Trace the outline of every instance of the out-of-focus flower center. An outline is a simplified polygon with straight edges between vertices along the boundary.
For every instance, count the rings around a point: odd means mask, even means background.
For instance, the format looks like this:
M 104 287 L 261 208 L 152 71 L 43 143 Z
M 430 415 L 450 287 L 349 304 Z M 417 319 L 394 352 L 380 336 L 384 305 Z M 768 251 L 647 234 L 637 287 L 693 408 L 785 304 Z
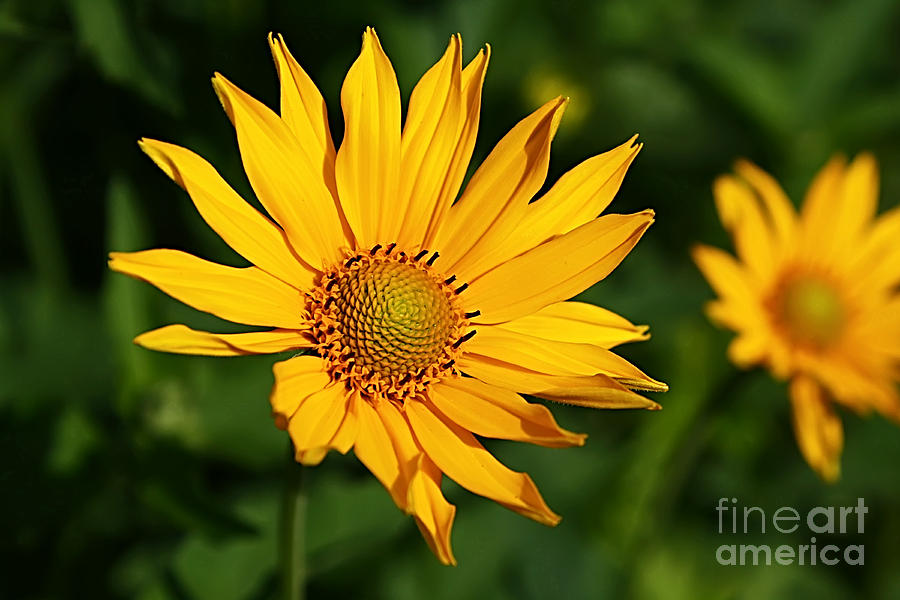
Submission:
M 429 383 L 455 372 L 454 363 L 468 323 L 460 308 L 455 287 L 435 272 L 423 254 L 412 257 L 392 246 L 354 253 L 343 263 L 325 272 L 318 287 L 309 293 L 309 307 L 319 354 L 328 361 L 332 376 L 367 395 L 379 394 L 400 400 L 423 389 Z
M 799 276 L 786 281 L 777 297 L 776 308 L 780 322 L 794 342 L 821 347 L 837 340 L 841 333 L 846 319 L 844 303 L 833 285 L 820 278 L 812 276 Z

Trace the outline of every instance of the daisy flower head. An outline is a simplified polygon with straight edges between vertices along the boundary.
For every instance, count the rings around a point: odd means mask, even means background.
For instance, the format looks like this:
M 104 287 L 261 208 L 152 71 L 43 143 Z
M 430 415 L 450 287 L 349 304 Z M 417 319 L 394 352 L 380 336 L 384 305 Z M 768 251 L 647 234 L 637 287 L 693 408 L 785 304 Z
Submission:
M 330 450 L 351 450 L 387 489 L 397 506 L 414 517 L 429 546 L 443 563 L 455 564 L 449 536 L 456 509 L 441 495 L 442 476 L 541 523 L 554 525 L 561 519 L 547 505 L 529 476 L 501 465 L 479 442 L 478 436 L 523 441 L 550 447 L 582 446 L 586 436 L 561 428 L 544 405 L 526 401 L 519 393 L 586 407 L 656 409 L 659 405 L 632 390 L 656 391 L 666 387 L 611 351 L 618 344 L 647 339 L 647 329 L 594 305 L 565 301 L 607 276 L 627 255 L 653 220 L 653 211 L 596 217 L 610 204 L 639 148 L 634 138 L 573 168 L 539 199 L 532 201 L 546 180 L 551 142 L 568 100 L 555 97 L 518 123 L 495 147 L 457 198 L 475 143 L 489 46 L 463 66 L 460 36 L 452 36 L 445 53 L 415 84 L 403 123 L 396 75 L 373 29 L 364 32 L 361 53 L 348 72 L 341 91 L 345 137 L 335 151 L 321 94 L 278 36 L 268 38 L 281 84 L 280 115 L 251 97 L 219 73 L 212 79 L 215 91 L 234 126 L 245 172 L 267 216 L 243 200 L 204 159 L 177 145 L 145 139 L 139 144 L 161 169 L 187 191 L 203 218 L 251 267 L 221 266 L 179 251 L 161 249 L 111 254 L 110 268 L 149 282 L 179 301 L 227 320 L 268 330 L 219 335 L 172 324 L 143 334 L 134 341 L 145 348 L 174 353 L 227 356 L 293 351 L 301 354 L 274 364 L 275 384 L 270 398 L 275 424 L 289 433 L 299 463 L 317 465 Z
M 721 176 L 714 184 L 715 201 L 721 222 L 733 239 L 737 258 L 711 246 L 696 246 L 692 257 L 719 297 L 706 306 L 709 319 L 738 333 L 728 348 L 729 359 L 741 368 L 764 364 L 778 379 L 789 379 L 794 431 L 800 449 L 808 464 L 827 482 L 839 478 L 844 429 L 833 405 L 838 404 L 861 414 L 876 411 L 895 420 L 900 419 L 898 388 L 900 352 L 900 245 L 900 207 L 877 217 L 878 176 L 875 158 L 862 153 L 849 163 L 840 155 L 831 159 L 812 181 L 799 214 L 775 180 L 750 162 L 738 161 L 735 176 Z

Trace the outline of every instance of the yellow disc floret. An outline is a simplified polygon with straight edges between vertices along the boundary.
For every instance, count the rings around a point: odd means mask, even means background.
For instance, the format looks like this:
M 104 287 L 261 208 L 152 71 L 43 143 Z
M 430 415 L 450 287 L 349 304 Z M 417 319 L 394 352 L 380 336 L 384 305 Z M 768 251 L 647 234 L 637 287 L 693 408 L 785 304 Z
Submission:
M 454 372 L 454 363 L 467 322 L 458 302 L 454 288 L 431 268 L 430 263 L 418 260 L 422 254 L 414 258 L 390 246 L 352 253 L 346 261 L 326 271 L 317 287 L 309 295 L 309 308 L 320 355 L 328 362 L 333 378 L 345 381 L 346 385 L 367 395 L 379 394 L 400 400 L 423 389 L 429 383 Z

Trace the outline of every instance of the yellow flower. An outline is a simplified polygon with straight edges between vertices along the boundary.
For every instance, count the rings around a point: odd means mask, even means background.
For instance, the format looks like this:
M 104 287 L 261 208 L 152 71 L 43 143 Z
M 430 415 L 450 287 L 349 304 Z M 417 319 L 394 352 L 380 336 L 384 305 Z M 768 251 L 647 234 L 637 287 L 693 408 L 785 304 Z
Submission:
M 609 350 L 616 345 L 648 338 L 646 329 L 594 305 L 565 301 L 605 277 L 621 262 L 654 219 L 652 211 L 594 218 L 608 206 L 640 147 L 631 140 L 574 168 L 536 202 L 528 203 L 545 182 L 551 143 L 567 101 L 556 97 L 520 122 L 497 144 L 454 204 L 473 150 L 489 46 L 462 68 L 460 36 L 453 36 L 443 57 L 425 73 L 412 92 L 402 133 L 400 95 L 394 71 L 373 29 L 366 29 L 360 55 L 347 74 L 341 94 L 346 133 L 335 153 L 322 96 L 279 37 L 269 39 L 281 83 L 281 117 L 216 73 L 212 84 L 235 128 L 245 171 L 270 220 L 241 199 L 206 161 L 184 148 L 145 138 L 140 147 L 188 193 L 205 221 L 253 267 L 236 268 L 214 264 L 179 251 L 162 249 L 111 254 L 110 268 L 144 280 L 184 303 L 236 323 L 274 328 L 266 331 L 221 335 L 171 325 L 139 335 L 135 341 L 146 348 L 176 353 L 229 356 L 301 350 L 308 352 L 275 364 L 271 403 L 276 425 L 288 431 L 301 464 L 318 464 L 329 450 L 353 451 L 387 489 L 399 508 L 414 516 L 427 542 L 441 561 L 455 564 L 449 541 L 455 511 L 439 490 L 443 474 L 463 487 L 544 524 L 554 525 L 561 519 L 549 509 L 528 475 L 510 470 L 490 455 L 474 436 L 524 441 L 551 447 L 582 445 L 586 436 L 561 429 L 545 406 L 529 403 L 517 393 L 596 408 L 658 408 L 657 404 L 631 391 L 666 388 Z
M 694 259 L 719 296 L 706 307 L 710 319 L 737 332 L 728 349 L 729 358 L 741 368 L 763 363 L 780 379 L 789 379 L 794 428 L 801 454 L 823 479 L 834 482 L 839 476 L 843 436 L 842 424 L 832 405 L 833 401 L 862 414 L 875 410 L 893 419 L 900 419 L 900 401 L 896 387 L 900 342 L 900 208 L 876 218 L 878 187 L 877 163 L 870 154 L 860 154 L 849 166 L 842 157 L 835 157 L 819 172 L 809 189 L 799 216 L 777 182 L 757 167 L 742 160 L 735 165 L 738 177 L 722 176 L 715 182 L 714 194 L 721 221 L 734 240 L 739 260 L 716 248 L 701 245 L 693 249 Z

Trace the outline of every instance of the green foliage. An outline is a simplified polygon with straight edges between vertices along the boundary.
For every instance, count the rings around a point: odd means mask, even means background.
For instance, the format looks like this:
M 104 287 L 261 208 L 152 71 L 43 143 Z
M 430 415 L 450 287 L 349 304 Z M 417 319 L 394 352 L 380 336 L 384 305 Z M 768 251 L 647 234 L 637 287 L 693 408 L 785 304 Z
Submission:
M 586 447 L 561 451 L 490 442 L 491 449 L 515 469 L 529 471 L 564 522 L 556 529 L 544 528 L 445 482 L 445 493 L 459 506 L 453 542 L 459 568 L 442 567 L 378 483 L 351 457 L 332 456 L 306 476 L 310 496 L 307 542 L 311 597 L 392 598 L 896 598 L 900 593 L 896 541 L 900 535 L 900 431 L 882 419 L 848 415 L 843 481 L 832 487 L 821 483 L 801 459 L 793 441 L 784 387 L 762 372 L 737 373 L 724 356 L 728 335 L 711 327 L 700 311 L 710 292 L 686 255 L 689 245 L 700 240 L 726 244 L 713 210 L 709 184 L 739 156 L 750 158 L 777 176 L 795 199 L 828 154 L 872 149 L 882 162 L 884 208 L 898 204 L 900 163 L 900 6 L 891 0 L 668 2 L 660 0 L 546 3 L 533 0 L 374 2 L 352 9 L 340 3 L 85 0 L 0 2 L 0 467 L 0 598 L 256 599 L 277 597 L 279 520 L 287 436 L 273 427 L 267 401 L 273 358 L 219 359 L 156 355 L 133 346 L 131 338 L 150 328 L 178 321 L 219 331 L 232 330 L 142 284 L 106 271 L 105 253 L 172 246 L 235 265 L 237 258 L 207 230 L 182 192 L 141 155 L 134 141 L 144 135 L 184 144 L 207 156 L 247 199 L 250 195 L 230 127 L 207 81 L 216 69 L 274 107 L 278 93 L 264 37 L 280 30 L 327 97 L 336 140 L 340 140 L 339 88 L 365 25 L 375 25 L 396 68 L 404 98 L 455 30 L 463 34 L 467 59 L 486 41 L 493 47 L 475 162 L 546 93 L 572 95 L 572 123 L 561 128 L 554 146 L 550 179 L 638 131 L 646 144 L 614 205 L 616 213 L 654 207 L 658 221 L 622 268 L 582 296 L 651 327 L 653 339 L 622 350 L 644 370 L 671 385 L 662 413 L 602 412 L 554 406 L 562 425 L 591 435 Z M 769 508 L 848 504 L 865 497 L 873 525 L 859 538 L 868 547 L 865 567 L 723 567 L 716 564 L 716 503 L 722 496 Z M 785 543 L 809 543 L 800 533 Z

